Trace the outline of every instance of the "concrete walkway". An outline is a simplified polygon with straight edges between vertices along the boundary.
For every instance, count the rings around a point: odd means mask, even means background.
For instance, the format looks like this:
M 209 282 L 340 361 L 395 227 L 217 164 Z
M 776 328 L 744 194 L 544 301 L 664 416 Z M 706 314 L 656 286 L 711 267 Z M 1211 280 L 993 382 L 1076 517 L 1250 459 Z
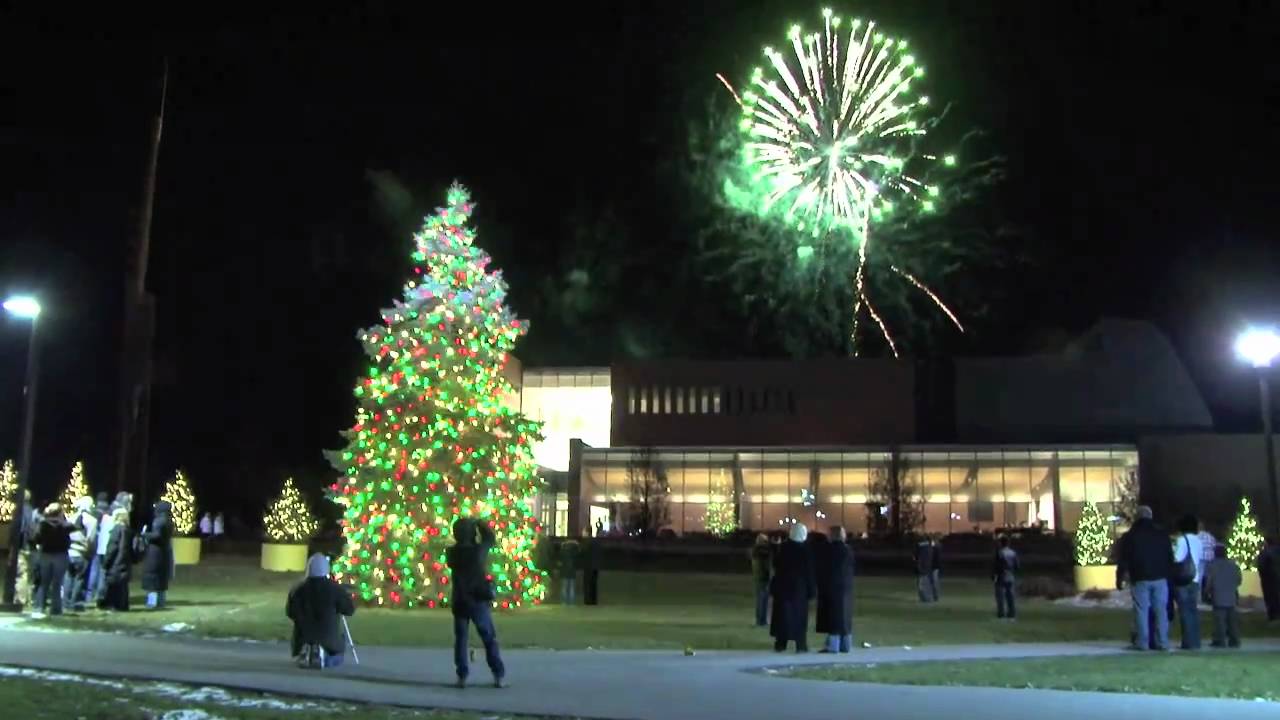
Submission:
M 614 652 L 519 650 L 504 653 L 511 687 L 499 691 L 483 684 L 489 676 L 482 662 L 473 671 L 474 686 L 462 691 L 452 688 L 452 662 L 449 650 L 359 647 L 361 665 L 322 672 L 297 670 L 287 658 L 287 649 L 277 644 L 172 637 L 148 638 L 97 633 L 39 631 L 11 625 L 0 629 L 0 664 L 96 675 L 212 685 L 292 695 L 395 705 L 629 720 L 688 718 L 724 718 L 732 720 L 832 720 L 836 718 L 871 718 L 875 720 L 942 720 L 980 717 L 986 720 L 1078 720 L 1084 716 L 1115 720 L 1188 720 L 1217 717 L 1245 720 L 1280 717 L 1280 705 L 1274 703 L 1040 690 L 895 686 L 796 680 L 761 672 L 769 667 L 847 662 L 879 662 L 1116 654 L 1116 646 L 1073 644 L 942 646 L 914 649 L 876 648 L 844 656 L 746 653 L 701 653 L 689 658 L 677 652 Z

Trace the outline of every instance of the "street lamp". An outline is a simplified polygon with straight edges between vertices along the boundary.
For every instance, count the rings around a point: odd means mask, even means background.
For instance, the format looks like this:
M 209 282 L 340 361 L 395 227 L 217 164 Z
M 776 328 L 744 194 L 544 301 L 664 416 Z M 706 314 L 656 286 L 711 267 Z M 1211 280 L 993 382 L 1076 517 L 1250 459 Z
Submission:
M 1280 335 L 1272 328 L 1249 328 L 1238 336 L 1235 346 L 1236 353 L 1242 359 L 1248 362 L 1257 370 L 1266 458 L 1267 478 L 1269 482 L 1276 528 L 1280 528 L 1280 487 L 1277 482 L 1272 432 L 1269 384 L 1268 372 L 1276 358 L 1280 356 Z
M 30 321 L 28 356 L 24 392 L 25 406 L 20 461 L 15 498 L 15 513 L 10 529 L 8 560 L 3 596 L 4 605 L 14 607 L 19 552 L 24 521 L 29 513 L 26 503 L 26 489 L 30 471 L 38 369 L 37 338 L 37 322 L 42 307 L 34 296 L 18 295 L 6 299 L 2 307 L 14 317 Z

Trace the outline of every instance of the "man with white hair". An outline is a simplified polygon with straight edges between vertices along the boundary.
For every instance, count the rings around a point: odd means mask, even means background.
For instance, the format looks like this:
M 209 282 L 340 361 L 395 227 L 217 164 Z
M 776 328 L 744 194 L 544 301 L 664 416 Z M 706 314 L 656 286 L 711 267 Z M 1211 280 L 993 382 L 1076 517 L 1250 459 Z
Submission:
M 774 559 L 774 570 L 770 588 L 774 606 L 770 624 L 770 634 L 775 640 L 775 652 L 784 652 L 789 642 L 794 642 L 797 654 L 808 652 L 807 636 L 808 626 L 809 603 L 816 595 L 816 584 L 813 561 L 805 544 L 808 534 L 806 526 L 801 523 L 794 523 L 790 530 L 789 539 L 781 545 Z

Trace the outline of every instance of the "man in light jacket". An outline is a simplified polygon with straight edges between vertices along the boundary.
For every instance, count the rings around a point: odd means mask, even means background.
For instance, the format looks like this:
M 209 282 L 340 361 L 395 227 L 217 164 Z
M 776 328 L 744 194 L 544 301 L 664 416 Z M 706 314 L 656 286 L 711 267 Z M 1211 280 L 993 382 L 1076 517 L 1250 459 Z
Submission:
M 83 611 L 91 561 L 96 552 L 98 525 L 93 497 L 84 496 L 75 500 L 73 513 L 69 519 L 72 528 L 68 553 L 68 571 L 63 584 L 64 605 L 77 612 Z

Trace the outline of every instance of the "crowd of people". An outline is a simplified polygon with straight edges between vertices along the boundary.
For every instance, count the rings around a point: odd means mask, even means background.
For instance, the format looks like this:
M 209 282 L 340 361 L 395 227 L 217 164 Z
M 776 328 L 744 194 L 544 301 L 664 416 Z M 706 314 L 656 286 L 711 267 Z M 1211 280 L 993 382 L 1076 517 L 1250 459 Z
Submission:
M 1150 507 L 1138 507 L 1136 523 L 1119 539 L 1116 589 L 1130 588 L 1134 618 L 1131 631 L 1131 648 L 1135 650 L 1167 650 L 1170 646 L 1170 630 L 1175 621 L 1179 630 L 1181 650 L 1199 650 L 1202 646 L 1199 607 L 1202 603 L 1210 606 L 1213 612 L 1212 647 L 1238 648 L 1241 644 L 1238 615 L 1239 591 L 1243 578 L 1240 566 L 1227 556 L 1227 548 L 1202 529 L 1195 516 L 1185 516 L 1178 522 L 1177 533 L 1173 538 L 1155 522 Z M 1273 537 L 1256 560 L 1267 614 L 1270 621 L 1280 619 L 1280 547 Z
M 123 491 L 111 501 L 105 492 L 94 498 L 82 496 L 69 509 L 56 502 L 40 509 L 33 506 L 29 493 L 23 497 L 26 510 L 21 519 L 18 580 L 16 588 L 19 602 L 36 618 L 62 615 L 64 611 L 81 612 L 90 607 L 106 611 L 126 611 L 130 610 L 129 589 L 134 565 L 141 562 L 141 583 L 147 594 L 147 608 L 163 608 L 173 569 L 171 507 L 163 500 L 154 506 L 152 522 L 135 535 L 131 527 L 133 496 Z

